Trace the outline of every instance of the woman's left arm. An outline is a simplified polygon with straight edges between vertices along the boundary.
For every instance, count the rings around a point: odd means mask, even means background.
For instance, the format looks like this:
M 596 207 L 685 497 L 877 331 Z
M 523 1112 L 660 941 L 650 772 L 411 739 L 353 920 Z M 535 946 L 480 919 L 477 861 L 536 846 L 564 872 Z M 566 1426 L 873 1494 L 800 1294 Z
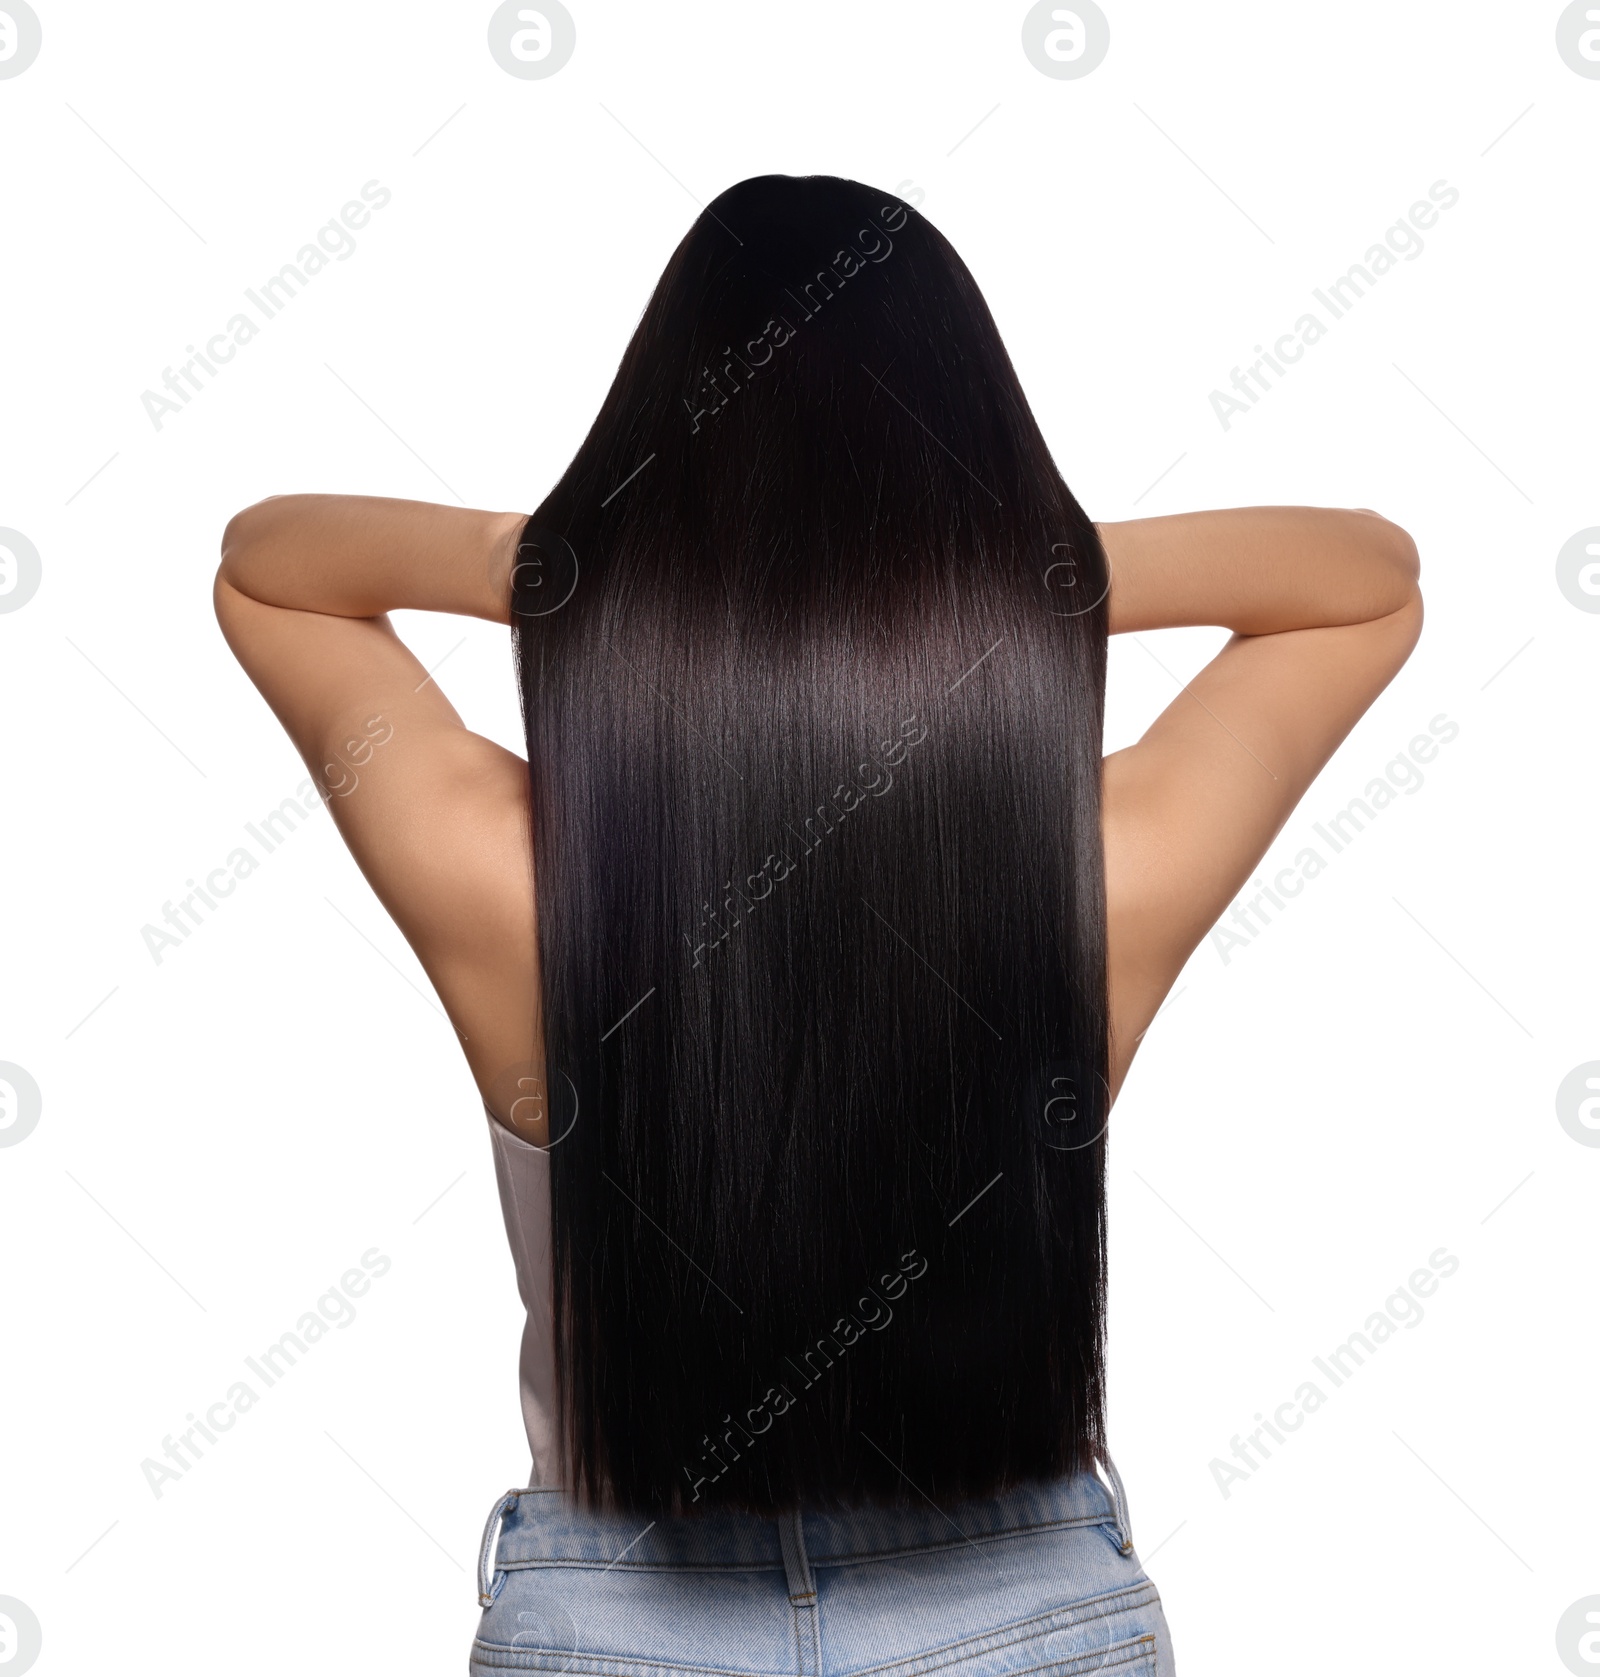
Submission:
M 415 951 L 456 1027 L 481 1088 L 531 1052 L 529 1032 L 537 1004 L 525 761 L 466 727 L 432 675 L 398 637 L 385 614 L 392 609 L 432 610 L 509 623 L 510 577 L 524 516 L 369 497 L 293 495 L 268 499 L 239 513 L 226 528 L 214 590 L 216 618 L 232 651 L 288 733 L 360 868 Z

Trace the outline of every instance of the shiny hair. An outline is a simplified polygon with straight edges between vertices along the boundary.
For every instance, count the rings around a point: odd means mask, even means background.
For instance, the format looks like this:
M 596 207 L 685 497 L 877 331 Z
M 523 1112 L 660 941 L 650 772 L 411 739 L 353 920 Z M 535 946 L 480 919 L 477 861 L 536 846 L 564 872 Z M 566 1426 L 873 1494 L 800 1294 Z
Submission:
M 896 196 L 833 177 L 760 176 L 731 187 L 699 215 L 665 266 L 587 439 L 524 531 L 511 608 L 529 760 L 551 1161 L 558 1422 L 567 1482 L 588 1505 L 668 1512 L 955 1500 L 1087 1467 L 1102 1443 L 1107 1012 L 1100 790 L 1108 574 L 1098 535 L 1056 469 L 977 284 L 944 236 Z

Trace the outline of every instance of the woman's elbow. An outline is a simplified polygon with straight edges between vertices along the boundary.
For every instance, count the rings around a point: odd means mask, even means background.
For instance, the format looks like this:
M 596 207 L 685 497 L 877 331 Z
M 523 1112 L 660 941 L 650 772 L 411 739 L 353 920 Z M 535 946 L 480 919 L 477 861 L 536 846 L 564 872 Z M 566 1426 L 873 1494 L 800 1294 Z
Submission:
M 257 545 L 280 521 L 284 510 L 284 503 L 294 498 L 288 495 L 272 495 L 245 507 L 231 517 L 224 529 L 220 545 L 220 557 L 225 567 L 231 554 L 236 557 L 247 547 Z
M 1408 586 L 1407 592 L 1414 590 L 1420 578 L 1420 554 L 1415 540 L 1405 528 L 1371 509 L 1354 509 L 1370 522 L 1367 532 L 1368 538 L 1376 540 L 1387 563 Z

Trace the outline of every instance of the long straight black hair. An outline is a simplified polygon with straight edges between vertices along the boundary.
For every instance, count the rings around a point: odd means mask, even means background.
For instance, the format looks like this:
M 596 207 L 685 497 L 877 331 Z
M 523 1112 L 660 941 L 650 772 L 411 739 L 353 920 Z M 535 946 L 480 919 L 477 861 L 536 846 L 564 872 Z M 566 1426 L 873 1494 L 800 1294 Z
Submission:
M 665 267 L 587 440 L 525 529 L 512 608 L 530 771 L 551 1149 L 557 1368 L 566 1481 L 584 1503 L 665 1513 L 957 1499 L 1088 1466 L 1102 1442 L 1107 1021 L 1100 787 L 1108 571 L 1097 534 L 1055 467 L 977 284 L 944 236 L 896 196 L 832 177 L 762 176 L 730 188 L 701 213 Z

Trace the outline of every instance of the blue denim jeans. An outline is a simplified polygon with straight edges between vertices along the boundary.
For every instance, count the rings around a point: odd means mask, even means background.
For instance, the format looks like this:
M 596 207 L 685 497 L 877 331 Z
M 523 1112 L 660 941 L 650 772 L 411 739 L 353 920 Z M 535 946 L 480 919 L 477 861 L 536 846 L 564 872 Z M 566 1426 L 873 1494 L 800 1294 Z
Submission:
M 559 1490 L 512 1491 L 491 1510 L 480 1560 L 481 1620 L 469 1663 L 472 1674 L 511 1671 L 571 1672 L 596 1677 L 838 1677 L 870 1671 L 872 1677 L 991 1677 L 1026 1672 L 1038 1677 L 1172 1677 L 1174 1667 L 1160 1599 L 1134 1551 L 1120 1479 L 1108 1466 L 1108 1483 L 1086 1473 L 952 1506 L 804 1513 L 773 1519 L 738 1513 L 649 1521 L 574 1508 Z

